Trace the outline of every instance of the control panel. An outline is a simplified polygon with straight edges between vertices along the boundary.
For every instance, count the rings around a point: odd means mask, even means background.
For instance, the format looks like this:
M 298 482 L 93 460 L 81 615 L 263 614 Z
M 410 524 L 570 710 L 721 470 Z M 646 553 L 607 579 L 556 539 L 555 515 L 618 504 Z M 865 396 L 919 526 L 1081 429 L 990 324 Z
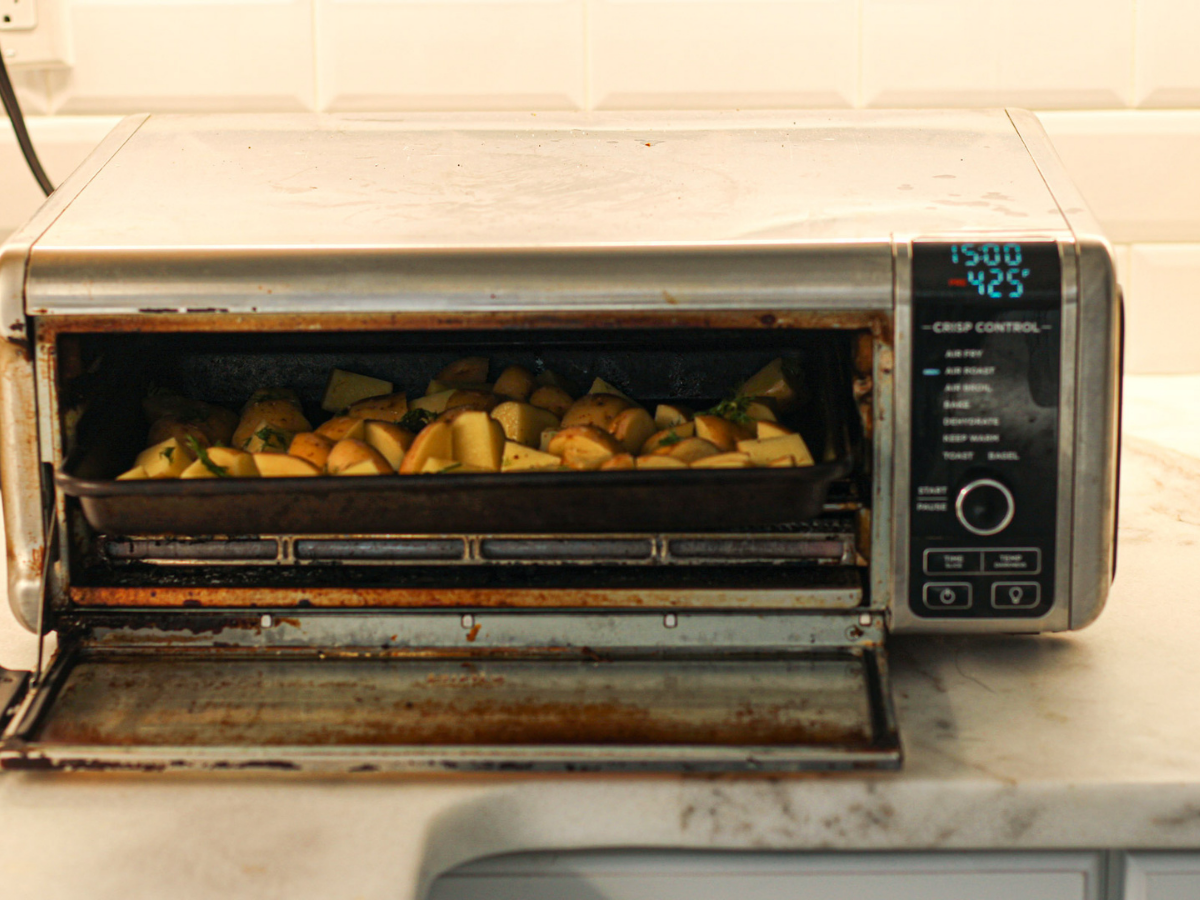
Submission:
M 1061 338 L 1061 266 L 1058 245 L 1050 241 L 1011 243 L 914 243 L 912 256 L 913 352 L 910 493 L 910 609 L 923 618 L 1017 618 L 1042 616 L 1052 607 L 1056 520 Z

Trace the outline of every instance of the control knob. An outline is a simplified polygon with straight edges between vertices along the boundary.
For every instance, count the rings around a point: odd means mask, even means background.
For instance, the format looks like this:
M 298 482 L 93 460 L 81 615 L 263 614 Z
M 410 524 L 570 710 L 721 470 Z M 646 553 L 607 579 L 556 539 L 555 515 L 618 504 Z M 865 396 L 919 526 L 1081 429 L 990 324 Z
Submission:
M 996 535 L 1009 525 L 1015 513 L 1015 503 L 1012 493 L 1005 485 L 994 479 L 984 478 L 972 481 L 960 489 L 955 504 L 955 513 L 958 520 L 968 531 L 981 536 Z

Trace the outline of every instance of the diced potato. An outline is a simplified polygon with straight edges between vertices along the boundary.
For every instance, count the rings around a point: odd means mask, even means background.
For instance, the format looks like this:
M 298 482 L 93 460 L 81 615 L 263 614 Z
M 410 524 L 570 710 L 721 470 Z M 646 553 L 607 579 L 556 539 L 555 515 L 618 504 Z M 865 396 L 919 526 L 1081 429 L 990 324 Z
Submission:
M 690 421 L 693 417 L 691 410 L 684 406 L 675 404 L 659 404 L 655 409 L 654 422 L 658 429 L 665 429 Z
M 712 442 L 698 437 L 685 438 L 676 444 L 661 448 L 654 455 L 666 455 L 689 464 L 705 457 L 716 455 L 722 452 Z
M 484 357 L 470 357 L 457 360 L 444 367 L 436 376 L 436 380 L 451 384 L 460 385 L 464 383 L 479 383 L 486 382 L 489 365 L 489 360 Z
M 601 393 L 589 393 L 575 401 L 563 416 L 561 424 L 564 428 L 583 425 L 593 425 L 606 431 L 616 416 L 633 405 L 628 399 L 611 394 Z
M 794 456 L 798 465 L 812 465 L 814 461 L 801 436 L 796 433 L 784 436 L 764 439 L 740 441 L 737 446 L 738 450 L 749 454 L 754 463 L 761 466 L 770 464 L 774 460 L 784 456 Z
M 397 423 L 404 417 L 408 410 L 407 396 L 403 393 L 391 393 L 365 398 L 350 405 L 345 414 L 350 417 Z
M 373 476 L 390 474 L 394 474 L 393 470 L 385 464 L 382 464 L 375 460 L 367 459 L 350 465 L 345 468 L 338 471 L 335 475 L 342 476 Z
M 610 423 L 607 430 L 619 441 L 629 454 L 637 453 L 645 442 L 656 430 L 655 422 L 644 408 L 634 406 L 626 409 L 619 413 Z
M 687 422 L 659 431 L 649 437 L 639 451 L 644 455 L 654 454 L 662 447 L 668 447 L 679 442 L 684 439 L 694 436 L 695 428 L 694 422 Z
M 768 421 L 773 422 L 777 421 L 777 415 L 772 401 L 760 398 L 752 400 L 746 405 L 745 412 L 746 416 L 751 419 L 757 421 Z
M 394 471 L 380 453 L 362 440 L 347 438 L 338 441 L 330 451 L 326 465 L 327 472 L 332 475 L 344 474 L 345 470 L 365 462 L 370 464 L 376 470 L 374 474 L 389 474 Z
M 165 416 L 155 421 L 149 430 L 147 438 L 147 446 L 160 443 L 171 438 L 178 440 L 181 444 L 188 445 L 189 439 L 195 440 L 199 445 L 207 447 L 215 443 L 200 425 L 189 422 L 183 421 L 173 416 Z
M 424 428 L 417 434 L 405 454 L 398 471 L 402 474 L 414 474 L 423 472 L 426 461 L 432 458 L 452 460 L 454 457 L 451 424 L 435 421 Z
M 557 433 L 557 429 L 549 429 L 542 432 L 539 442 L 539 450 L 542 452 L 548 452 L 549 444 Z
M 249 477 L 258 477 L 258 472 L 253 457 L 250 453 L 233 448 L 223 447 L 214 447 L 206 450 L 202 456 L 189 465 L 179 477 L 183 479 L 230 477 L 244 478 Z
M 572 396 L 559 386 L 543 386 L 535 389 L 529 398 L 529 404 L 544 409 L 561 418 L 571 407 L 574 402 Z
M 491 416 L 501 425 L 508 440 L 532 447 L 539 444 L 541 435 L 546 429 L 557 429 L 560 420 L 548 411 L 523 402 L 515 401 L 506 401 L 495 407 L 491 412 Z
M 528 470 L 559 467 L 562 463 L 559 457 L 541 451 L 517 442 L 510 440 L 505 443 L 501 466 L 502 471 L 524 471 Z
M 307 477 L 320 475 L 322 471 L 309 461 L 293 456 L 276 452 L 257 452 L 252 454 L 257 471 L 261 477 Z
M 447 458 L 429 457 L 424 462 L 420 470 L 420 474 L 434 474 L 446 471 L 463 465 L 455 460 Z
M 767 467 L 798 467 L 797 458 L 791 455 L 787 455 L 771 461 L 767 463 Z
M 148 478 L 153 479 L 179 478 L 197 457 L 185 444 L 174 438 L 170 438 L 140 452 L 135 461 L 135 466 L 144 469 Z
M 698 415 L 694 420 L 696 437 L 710 441 L 723 452 L 733 451 L 739 440 L 748 440 L 754 438 L 755 434 L 748 428 L 724 418 L 713 415 Z
M 620 453 L 610 458 L 600 465 L 600 470 L 604 471 L 625 470 L 631 470 L 636 468 L 636 462 L 634 456 L 630 453 Z
M 523 401 L 527 399 L 535 388 L 535 380 L 533 374 L 522 366 L 514 365 L 505 369 L 496 380 L 493 390 L 496 394 L 516 400 Z
M 136 466 L 117 476 L 116 480 L 145 480 L 151 478 L 143 466 Z
M 535 376 L 535 384 L 539 386 L 545 386 L 558 388 L 573 397 L 577 391 L 577 387 L 568 379 L 551 370 L 547 369 Z
M 761 420 L 756 422 L 756 438 L 761 440 L 763 439 L 786 436 L 795 433 L 794 431 L 773 421 L 763 421 Z
M 445 410 L 464 407 L 470 409 L 488 412 L 500 403 L 500 398 L 490 391 L 474 389 L 456 389 L 447 400 Z
M 364 440 L 365 430 L 365 420 L 348 416 L 337 416 L 324 423 L 316 429 L 315 433 L 329 439 L 335 443 L 344 439 Z
M 183 441 L 188 434 L 205 446 L 221 443 L 229 443 L 239 422 L 239 416 L 230 410 L 210 404 L 179 397 L 177 403 L 171 404 L 173 411 L 153 418 L 147 441 L 148 445 L 159 443 L 169 437 L 176 437 Z M 158 408 L 164 404 L 147 404 L 148 408 Z
M 231 441 L 235 447 L 243 448 L 264 423 L 280 431 L 292 434 L 314 430 L 311 425 L 304 416 L 298 402 L 284 397 L 279 397 L 274 399 L 262 399 L 249 404 L 245 407 L 237 428 L 232 436 Z
M 351 405 L 363 399 L 392 393 L 394 386 L 392 382 L 335 368 L 331 371 L 321 406 L 327 412 L 340 413 Z
M 703 457 L 690 463 L 692 468 L 747 468 L 755 467 L 748 454 L 738 451 L 734 451 Z
M 632 405 L 637 405 L 635 401 L 630 397 L 611 384 L 602 379 L 597 377 L 593 382 L 588 392 L 590 394 L 607 394 L 619 397 L 625 400 Z
M 445 411 L 447 403 L 451 397 L 455 394 L 456 389 L 449 389 L 433 394 L 427 395 L 414 401 L 410 405 L 410 409 L 423 409 L 439 414 Z
M 324 471 L 329 453 L 334 444 L 328 437 L 311 432 L 302 432 L 294 436 L 288 448 L 288 454 L 307 461 L 316 466 L 319 470 Z
M 274 386 L 256 389 L 244 405 L 241 411 L 243 415 L 253 406 L 260 403 L 273 403 L 281 400 L 300 409 L 301 402 L 296 392 L 290 388 Z
M 445 391 L 472 390 L 492 392 L 493 385 L 485 382 L 445 382 L 438 379 L 431 379 L 427 385 L 425 396 L 428 396 Z
M 370 420 L 366 422 L 364 437 L 365 442 L 379 452 L 393 469 L 398 469 L 406 451 L 412 444 L 414 437 L 412 433 L 391 422 Z
M 242 448 L 251 453 L 264 452 L 275 452 L 282 453 L 286 452 L 293 437 L 293 433 L 282 431 L 264 420 L 259 422 L 257 426 L 245 442 Z
M 796 405 L 801 385 L 793 384 L 796 374 L 786 367 L 780 357 L 770 363 L 740 386 L 737 392 L 739 396 L 762 397 L 770 398 L 782 409 L 787 409 Z
M 549 453 L 561 458 L 565 465 L 573 469 L 597 469 L 606 461 L 624 450 L 621 444 L 611 435 L 593 425 L 580 425 L 565 428 L 557 432 L 549 443 Z
M 490 471 L 498 471 L 501 465 L 505 442 L 505 434 L 502 425 L 485 412 L 473 410 L 465 413 L 456 418 L 451 425 L 453 449 L 453 458 L 464 464 Z
M 643 455 L 636 458 L 636 469 L 685 469 L 689 468 L 688 464 L 682 461 L 669 456 L 647 456 Z

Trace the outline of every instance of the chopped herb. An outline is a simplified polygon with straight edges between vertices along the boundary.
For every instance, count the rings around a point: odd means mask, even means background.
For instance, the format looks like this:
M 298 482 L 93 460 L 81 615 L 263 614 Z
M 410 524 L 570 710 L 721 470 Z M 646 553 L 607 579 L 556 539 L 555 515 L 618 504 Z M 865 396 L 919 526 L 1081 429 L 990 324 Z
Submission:
M 671 431 L 658 441 L 658 446 L 670 446 L 678 443 L 682 441 L 684 437 L 673 431 Z
M 214 463 L 209 456 L 206 449 L 192 436 L 188 435 L 186 440 L 192 450 L 205 467 L 216 477 L 230 477 L 227 469 Z
M 415 408 L 409 410 L 401 419 L 398 424 L 402 427 L 413 432 L 418 432 L 430 422 L 437 418 L 437 413 L 430 410 Z
M 174 447 L 165 447 L 160 453 L 161 456 L 165 458 L 168 462 L 172 462 L 173 460 Z
M 714 415 L 735 423 L 745 425 L 753 425 L 754 421 L 747 413 L 748 408 L 754 397 L 741 396 L 724 400 L 702 414 L 707 415 Z
M 269 425 L 265 425 L 254 434 L 265 446 L 274 446 L 286 448 L 289 442 L 288 435 L 284 432 Z
M 461 462 L 457 462 L 440 470 L 441 473 L 448 472 L 458 468 L 461 468 L 462 464 Z

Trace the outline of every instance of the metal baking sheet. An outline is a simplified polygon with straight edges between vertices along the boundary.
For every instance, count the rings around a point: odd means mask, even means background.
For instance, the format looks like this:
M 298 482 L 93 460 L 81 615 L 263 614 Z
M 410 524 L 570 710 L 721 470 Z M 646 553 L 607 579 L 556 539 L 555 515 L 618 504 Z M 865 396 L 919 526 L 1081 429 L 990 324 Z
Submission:
M 453 475 L 134 481 L 83 478 L 73 474 L 70 463 L 56 474 L 57 487 L 67 496 L 77 498 L 88 523 L 99 532 L 119 535 L 152 534 L 191 536 L 278 533 L 305 534 L 380 534 L 465 532 L 479 534 L 692 532 L 776 528 L 818 516 L 831 483 L 851 473 L 849 458 L 808 467 L 722 470 L 490 473 Z

